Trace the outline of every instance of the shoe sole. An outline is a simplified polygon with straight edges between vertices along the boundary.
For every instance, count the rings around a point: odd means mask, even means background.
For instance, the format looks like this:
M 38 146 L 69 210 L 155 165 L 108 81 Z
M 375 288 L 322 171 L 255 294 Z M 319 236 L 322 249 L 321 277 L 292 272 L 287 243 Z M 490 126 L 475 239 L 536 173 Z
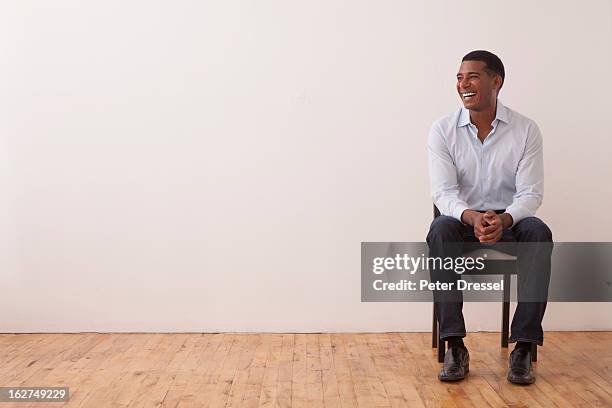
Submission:
M 535 377 L 534 377 L 530 380 L 518 379 L 514 379 L 510 376 L 508 376 L 507 379 L 510 382 L 514 384 L 525 385 L 529 385 L 535 383 Z
M 441 381 L 457 381 L 462 380 L 466 377 L 469 372 L 469 363 L 466 367 L 465 374 L 464 376 L 452 376 L 442 377 L 439 373 L 438 378 Z

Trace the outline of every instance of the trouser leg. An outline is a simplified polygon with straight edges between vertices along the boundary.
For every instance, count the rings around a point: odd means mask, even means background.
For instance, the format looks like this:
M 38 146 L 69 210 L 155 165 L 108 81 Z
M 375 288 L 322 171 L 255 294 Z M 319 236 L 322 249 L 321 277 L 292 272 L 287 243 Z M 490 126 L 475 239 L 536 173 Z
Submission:
M 551 257 L 553 245 L 552 234 L 546 224 L 536 217 L 529 217 L 522 220 L 513 227 L 513 234 L 517 242 L 518 273 L 517 280 L 518 284 L 517 291 L 518 304 L 512 321 L 510 342 L 521 341 L 543 344 L 543 335 L 542 322 L 546 308 L 548 289 L 551 271 Z
M 429 257 L 443 259 L 447 257 L 458 257 L 461 253 L 461 246 L 464 234 L 464 225 L 454 217 L 440 216 L 435 218 L 431 225 L 427 238 L 427 242 L 429 246 Z M 462 310 L 463 304 L 461 291 L 442 292 L 434 291 L 434 305 L 440 328 L 440 337 L 443 339 L 453 336 L 465 337 L 466 332 Z M 446 270 L 435 266 L 430 268 L 431 282 L 456 282 L 458 278 L 456 273 L 452 270 Z

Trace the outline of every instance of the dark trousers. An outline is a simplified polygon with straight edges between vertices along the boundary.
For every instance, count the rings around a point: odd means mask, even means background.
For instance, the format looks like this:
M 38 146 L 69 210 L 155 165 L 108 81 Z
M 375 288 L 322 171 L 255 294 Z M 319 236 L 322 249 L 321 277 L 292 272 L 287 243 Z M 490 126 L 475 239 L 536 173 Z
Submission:
M 551 270 L 552 233 L 545 223 L 536 217 L 529 217 L 520 221 L 513 227 L 504 231 L 500 242 L 511 243 L 516 241 L 517 271 L 517 292 L 518 304 L 512 321 L 510 342 L 521 341 L 543 344 L 542 322 L 546 307 L 546 299 Z M 453 217 L 445 216 L 437 216 L 432 223 L 427 238 L 430 257 L 457 257 L 463 252 L 462 245 L 472 245 L 479 242 L 475 236 L 473 227 L 462 223 Z M 457 293 L 454 300 L 436 298 L 434 291 L 434 302 L 442 339 L 454 336 L 465 337 L 466 332 L 464 319 L 462 311 L 463 301 L 461 293 Z M 456 281 L 458 275 L 453 271 L 443 271 L 431 270 L 432 281 Z M 539 294 L 535 297 L 531 294 L 535 291 Z M 527 242 L 536 244 L 521 244 Z

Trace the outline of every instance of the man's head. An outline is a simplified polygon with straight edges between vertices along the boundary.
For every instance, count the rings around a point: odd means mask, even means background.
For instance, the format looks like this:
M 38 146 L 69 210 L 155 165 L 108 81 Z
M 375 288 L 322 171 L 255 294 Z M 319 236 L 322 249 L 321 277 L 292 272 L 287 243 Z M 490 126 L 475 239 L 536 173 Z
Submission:
M 477 50 L 469 53 L 464 56 L 457 75 L 457 90 L 465 108 L 474 111 L 481 111 L 489 108 L 495 105 L 496 98 L 503 84 L 505 77 L 505 71 L 502 61 L 494 54 L 490 52 L 482 50 Z

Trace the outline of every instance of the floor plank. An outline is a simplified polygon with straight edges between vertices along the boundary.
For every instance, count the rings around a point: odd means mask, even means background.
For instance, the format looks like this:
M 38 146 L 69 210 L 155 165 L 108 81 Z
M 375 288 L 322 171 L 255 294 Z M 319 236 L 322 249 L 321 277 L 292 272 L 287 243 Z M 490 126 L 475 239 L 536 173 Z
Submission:
M 535 365 L 536 383 L 528 387 L 509 384 L 506 379 L 509 350 L 499 347 L 499 333 L 472 333 L 464 340 L 470 352 L 470 375 L 460 383 L 441 383 L 436 378 L 440 366 L 436 358 L 436 350 L 430 348 L 430 333 L 322 333 L 304 334 L 282 333 L 172 333 L 0 334 L 0 386 L 70 386 L 71 401 L 52 405 L 71 407 L 289 407 L 567 407 L 612 407 L 612 332 L 547 332 L 545 346 L 539 349 L 539 361 Z M 2 403 L 3 407 L 24 408 L 42 406 L 35 403 Z

